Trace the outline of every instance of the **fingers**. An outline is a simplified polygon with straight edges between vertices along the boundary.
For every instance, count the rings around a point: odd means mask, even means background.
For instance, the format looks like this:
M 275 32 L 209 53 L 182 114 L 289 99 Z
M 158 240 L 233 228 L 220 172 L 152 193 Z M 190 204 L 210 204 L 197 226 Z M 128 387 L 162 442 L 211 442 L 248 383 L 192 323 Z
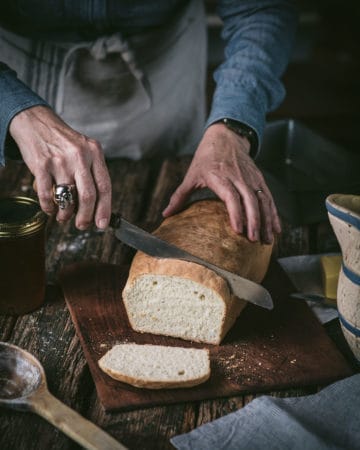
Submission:
M 98 227 L 103 229 L 108 226 L 111 213 L 111 182 L 100 144 L 93 140 L 89 139 L 88 145 L 90 148 L 85 151 L 77 152 L 76 163 L 76 170 L 69 170 L 66 159 L 62 157 L 57 157 L 53 158 L 51 166 L 46 171 L 42 168 L 38 168 L 34 184 L 34 188 L 38 194 L 40 204 L 43 210 L 48 214 L 56 213 L 56 219 L 60 222 L 64 222 L 70 219 L 76 211 L 76 217 L 75 221 L 76 227 L 82 230 L 85 229 L 94 221 Z M 54 187 L 61 185 L 68 186 L 72 192 L 75 202 L 66 201 L 64 209 L 57 205 L 62 202 L 54 198 Z
M 260 230 L 261 240 L 266 243 L 270 244 L 273 239 L 273 222 L 272 213 L 270 205 L 270 201 L 264 190 L 263 189 L 255 191 L 258 204 L 261 221 L 261 226 Z
M 275 205 L 270 192 L 261 176 L 252 180 L 253 187 L 242 181 L 236 179 L 233 181 L 228 178 L 209 172 L 204 175 L 197 174 L 190 170 L 187 174 L 183 182 L 172 195 L 168 205 L 163 212 L 163 216 L 167 217 L 178 212 L 184 206 L 185 202 L 192 191 L 197 187 L 209 187 L 226 205 L 231 226 L 236 233 L 246 233 L 249 240 L 254 241 L 260 241 L 270 244 L 273 240 L 274 232 L 279 233 L 281 228 Z M 264 187 L 256 194 L 257 189 L 255 188 L 260 186 Z
M 281 232 L 280 220 L 270 191 L 267 186 L 262 174 L 244 148 L 244 143 L 236 134 L 224 127 L 215 124 L 207 128 L 196 152 L 183 182 L 171 197 L 170 202 L 162 215 L 167 216 L 177 212 L 181 207 L 192 190 L 199 188 L 209 187 L 226 205 L 231 226 L 235 232 L 247 234 L 248 240 L 269 243 L 273 242 L 274 234 Z
M 76 187 L 74 179 L 72 172 L 68 170 L 68 164 L 66 159 L 62 154 L 61 156 L 57 156 L 52 160 L 53 185 L 51 189 L 52 199 L 54 204 L 54 189 L 55 185 L 65 185 L 74 186 L 74 194 L 76 194 Z M 65 222 L 71 218 L 74 212 L 75 204 L 68 202 L 65 208 L 57 208 L 57 212 L 56 217 L 57 221 L 61 223 Z
M 273 229 L 275 233 L 280 234 L 282 230 L 281 225 L 280 218 L 272 196 L 271 195 L 271 200 L 270 204 L 271 212 L 273 220 Z
M 80 229 L 84 229 L 95 220 L 97 225 L 101 228 L 105 228 L 109 222 L 111 211 L 111 186 L 109 176 L 100 144 L 93 140 L 77 132 L 70 127 L 48 107 L 34 106 L 19 113 L 11 121 L 9 129 L 19 148 L 25 162 L 35 177 L 40 204 L 43 210 L 49 214 L 57 213 L 57 220 L 61 222 L 68 220 L 76 212 L 75 224 Z M 72 204 L 67 197 L 69 189 L 65 187 L 56 203 L 65 208 L 59 208 L 54 204 L 53 186 L 58 184 L 75 185 L 77 192 L 77 204 Z
M 208 187 L 216 193 L 219 197 L 225 204 L 227 208 L 229 214 L 229 218 L 231 226 L 236 233 L 243 233 L 245 225 L 245 217 L 244 210 L 241 198 L 238 192 L 233 183 L 226 179 L 222 179 L 215 176 L 211 177 L 213 178 L 209 178 Z
M 111 183 L 100 144 L 96 140 L 89 139 L 87 143 L 89 147 L 89 151 L 78 155 L 78 169 L 75 174 L 75 181 L 78 193 L 78 204 L 75 221 L 77 228 L 82 230 L 87 228 L 94 220 L 97 226 L 103 229 L 107 227 L 110 219 L 111 209 Z
M 57 212 L 57 220 L 61 222 L 65 221 L 70 218 L 74 210 L 74 206 L 69 204 L 66 209 L 62 209 L 57 206 L 55 202 L 55 187 L 59 185 L 67 185 L 72 186 L 76 188 L 74 184 L 70 181 L 66 183 L 54 182 L 49 172 L 39 170 L 37 174 L 37 178 L 34 179 L 33 185 L 33 189 L 37 192 L 40 205 L 42 209 L 46 214 L 51 215 Z M 59 179 L 67 179 L 63 177 L 59 177 Z
M 251 185 L 239 184 L 239 182 L 235 182 L 242 202 L 243 203 L 247 222 L 247 235 L 250 241 L 256 241 L 260 240 L 265 243 L 270 244 L 274 238 L 274 233 L 280 233 L 281 231 L 280 221 L 277 212 L 272 196 L 264 181 L 258 181 Z
M 169 201 L 168 206 L 164 209 L 162 213 L 165 218 L 180 211 L 184 205 L 187 199 L 191 193 L 195 188 L 189 176 L 186 176 L 184 180 L 172 195 Z
M 265 196 L 267 203 L 268 215 L 271 219 L 271 231 L 278 234 L 281 233 L 281 225 L 280 220 L 276 206 L 272 195 L 269 189 L 265 183 L 264 182 L 263 188 L 265 195 Z M 260 194 L 260 199 L 262 202 L 262 197 Z
M 100 146 L 96 143 L 96 150 L 97 154 L 96 163 L 92 166 L 93 176 L 97 192 L 97 199 L 95 217 L 95 222 L 98 228 L 104 229 L 108 226 L 110 218 L 111 212 L 111 182 L 110 178 L 105 162 L 102 151 Z
M 53 200 L 53 195 L 52 191 L 53 183 L 52 177 L 50 175 L 47 171 L 44 170 L 39 172 L 36 176 L 34 183 L 34 187 L 37 192 L 38 197 L 41 208 L 46 214 L 51 215 L 56 212 L 57 208 Z

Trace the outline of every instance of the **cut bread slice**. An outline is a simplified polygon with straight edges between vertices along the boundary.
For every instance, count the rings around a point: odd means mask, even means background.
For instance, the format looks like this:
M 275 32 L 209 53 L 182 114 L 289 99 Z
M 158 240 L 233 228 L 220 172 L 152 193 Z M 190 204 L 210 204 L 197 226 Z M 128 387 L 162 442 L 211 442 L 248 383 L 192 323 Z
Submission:
M 126 343 L 116 345 L 105 354 L 98 362 L 100 368 L 106 373 L 113 378 L 136 387 L 153 389 L 172 388 L 182 388 L 191 387 L 205 382 L 210 376 L 210 366 L 209 351 L 205 349 L 184 348 L 146 344 L 141 345 L 133 343 Z

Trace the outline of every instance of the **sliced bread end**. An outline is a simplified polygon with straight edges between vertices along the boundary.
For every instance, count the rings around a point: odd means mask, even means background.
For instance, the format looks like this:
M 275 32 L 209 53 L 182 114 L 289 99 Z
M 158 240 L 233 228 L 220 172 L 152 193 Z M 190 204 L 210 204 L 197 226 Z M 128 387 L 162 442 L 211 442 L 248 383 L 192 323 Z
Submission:
M 111 377 L 122 382 L 141 388 L 155 389 L 176 388 L 183 388 L 195 386 L 204 382 L 210 377 L 210 364 L 209 351 L 205 349 L 184 348 L 146 344 L 141 345 L 132 343 L 117 344 L 105 354 L 98 362 L 100 368 Z

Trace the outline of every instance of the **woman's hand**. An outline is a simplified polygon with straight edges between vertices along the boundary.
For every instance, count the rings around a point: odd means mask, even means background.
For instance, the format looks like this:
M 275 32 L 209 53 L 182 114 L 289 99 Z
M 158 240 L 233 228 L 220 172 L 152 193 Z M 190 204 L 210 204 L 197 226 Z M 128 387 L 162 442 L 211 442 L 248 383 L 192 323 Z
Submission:
M 9 132 L 16 142 L 23 157 L 24 161 L 35 178 L 40 205 L 44 212 L 51 214 L 57 211 L 57 221 L 62 222 L 68 220 L 76 212 L 76 226 L 80 229 L 86 229 L 94 220 L 98 228 L 106 228 L 109 222 L 111 211 L 111 183 L 101 147 L 98 142 L 83 135 L 70 128 L 67 124 L 48 107 L 40 106 L 34 106 L 17 114 L 10 123 Z M 60 184 L 76 185 L 77 193 L 77 205 L 70 205 L 63 209 L 58 209 L 53 200 L 53 186 Z
M 169 204 L 163 212 L 164 217 L 172 215 L 181 209 L 189 195 L 196 189 L 208 187 L 225 203 L 228 211 L 231 225 L 236 233 L 246 233 L 250 241 L 256 241 L 261 240 L 266 243 L 272 243 L 274 233 L 281 233 L 281 227 L 280 222 L 272 196 L 261 173 L 248 153 L 250 145 L 247 139 L 239 136 L 222 124 L 214 124 L 207 129 L 192 161 L 184 180 L 171 197 Z

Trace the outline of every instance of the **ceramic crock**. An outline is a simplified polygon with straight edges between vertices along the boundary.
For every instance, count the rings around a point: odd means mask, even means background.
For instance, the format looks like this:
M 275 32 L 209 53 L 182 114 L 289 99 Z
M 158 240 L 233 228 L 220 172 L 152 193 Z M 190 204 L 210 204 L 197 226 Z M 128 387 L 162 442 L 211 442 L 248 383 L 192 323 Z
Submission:
M 330 222 L 341 248 L 343 260 L 338 282 L 337 299 L 340 323 L 345 337 L 351 349 L 358 361 L 360 361 L 360 195 L 340 194 L 332 194 L 326 198 L 326 206 Z

